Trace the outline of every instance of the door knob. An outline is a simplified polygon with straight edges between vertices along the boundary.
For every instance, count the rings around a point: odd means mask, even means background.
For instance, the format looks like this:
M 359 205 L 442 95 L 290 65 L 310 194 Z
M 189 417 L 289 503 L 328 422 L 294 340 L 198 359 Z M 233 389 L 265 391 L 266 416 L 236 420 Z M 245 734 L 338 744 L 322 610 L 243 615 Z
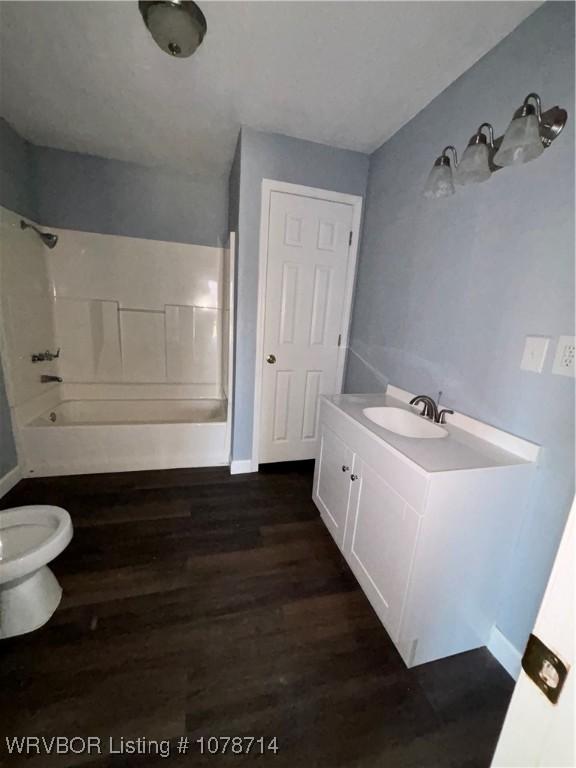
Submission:
M 342 465 L 342 471 L 345 472 L 349 471 L 350 467 L 346 465 Z
M 353 481 L 357 481 L 355 480 L 359 479 L 358 475 L 354 474 L 351 474 L 350 479 Z
M 273 354 L 269 354 L 266 359 L 268 364 L 275 364 L 276 362 L 276 356 Z

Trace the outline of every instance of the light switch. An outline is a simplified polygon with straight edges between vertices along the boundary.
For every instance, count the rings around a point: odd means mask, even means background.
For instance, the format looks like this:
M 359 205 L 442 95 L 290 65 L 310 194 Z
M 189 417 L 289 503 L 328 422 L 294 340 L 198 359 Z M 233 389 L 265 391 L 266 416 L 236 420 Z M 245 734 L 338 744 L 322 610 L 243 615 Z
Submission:
M 552 369 L 553 374 L 568 376 L 575 376 L 575 337 L 571 336 L 560 336 L 558 342 L 556 353 Z
M 548 337 L 532 336 L 526 337 L 523 356 L 519 367 L 523 370 L 541 373 L 543 369 L 550 339 Z

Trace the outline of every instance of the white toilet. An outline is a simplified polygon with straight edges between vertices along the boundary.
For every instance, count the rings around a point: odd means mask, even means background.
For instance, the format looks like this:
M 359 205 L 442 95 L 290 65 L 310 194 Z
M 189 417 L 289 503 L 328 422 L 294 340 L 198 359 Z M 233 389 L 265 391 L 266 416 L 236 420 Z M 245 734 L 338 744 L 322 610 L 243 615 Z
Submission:
M 45 505 L 33 505 L 14 508 L 0 512 L 0 638 L 6 638 L 30 632 L 40 627 L 48 621 L 60 603 L 62 590 L 57 580 L 47 565 L 65 549 L 74 534 L 69 513 L 62 508 Z

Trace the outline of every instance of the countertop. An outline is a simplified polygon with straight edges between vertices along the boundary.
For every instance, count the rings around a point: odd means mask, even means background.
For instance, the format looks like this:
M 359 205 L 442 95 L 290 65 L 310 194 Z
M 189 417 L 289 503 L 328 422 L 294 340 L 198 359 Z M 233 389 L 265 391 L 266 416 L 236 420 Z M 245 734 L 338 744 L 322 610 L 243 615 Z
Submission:
M 377 425 L 367 418 L 362 412 L 364 408 L 385 406 L 399 408 L 419 413 L 420 409 L 412 407 L 405 402 L 385 393 L 377 395 L 346 395 L 324 396 L 325 400 L 336 407 L 374 435 L 399 452 L 428 473 L 510 466 L 533 463 L 521 457 L 505 450 L 492 443 L 451 424 L 442 425 L 448 432 L 447 436 L 439 438 L 410 438 L 402 436 Z

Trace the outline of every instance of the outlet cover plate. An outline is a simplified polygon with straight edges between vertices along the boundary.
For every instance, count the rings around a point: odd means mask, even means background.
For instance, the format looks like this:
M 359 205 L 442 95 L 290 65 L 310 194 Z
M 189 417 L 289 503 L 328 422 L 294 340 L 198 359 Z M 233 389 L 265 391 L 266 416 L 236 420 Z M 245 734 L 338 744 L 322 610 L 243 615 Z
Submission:
M 575 336 L 560 336 L 558 340 L 557 348 L 552 370 L 553 374 L 575 377 Z
M 543 369 L 550 340 L 548 337 L 534 336 L 526 336 L 524 351 L 520 366 L 522 370 L 535 372 L 536 373 L 541 373 Z

